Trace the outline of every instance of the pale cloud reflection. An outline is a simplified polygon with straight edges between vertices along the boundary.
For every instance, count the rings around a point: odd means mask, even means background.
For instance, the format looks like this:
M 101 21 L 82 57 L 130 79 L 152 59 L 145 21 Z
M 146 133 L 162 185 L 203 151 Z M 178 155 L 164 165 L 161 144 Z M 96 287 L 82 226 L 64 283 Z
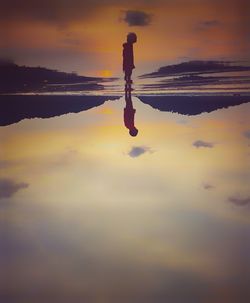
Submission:
M 250 204 L 250 197 L 246 197 L 246 198 L 238 196 L 230 196 L 228 199 L 228 201 L 237 206 L 248 206 L 246 205 Z
M 250 139 L 250 130 L 247 130 L 243 133 L 246 138 Z
M 142 155 L 147 152 L 149 152 L 152 150 L 148 147 L 144 146 L 135 146 L 133 147 L 132 147 L 130 151 L 128 153 L 129 156 L 133 158 L 138 157 Z
M 215 188 L 215 186 L 213 184 L 209 183 L 203 183 L 203 188 L 207 190 L 210 190 Z
M 213 148 L 214 146 L 215 145 L 211 142 L 207 142 L 202 140 L 195 140 L 197 141 L 193 142 L 193 146 L 195 146 L 197 148 L 203 147 L 208 148 Z
M 10 198 L 11 197 L 20 190 L 23 189 L 27 188 L 29 185 L 28 183 L 22 182 L 17 182 L 13 180 L 10 179 L 0 178 L 0 199 L 6 198 Z

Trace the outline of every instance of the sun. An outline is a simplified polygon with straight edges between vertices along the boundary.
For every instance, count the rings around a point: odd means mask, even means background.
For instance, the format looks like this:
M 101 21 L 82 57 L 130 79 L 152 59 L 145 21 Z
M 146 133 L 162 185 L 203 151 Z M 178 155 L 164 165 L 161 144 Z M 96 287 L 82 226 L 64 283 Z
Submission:
M 107 78 L 112 76 L 112 71 L 110 70 L 101 70 L 100 72 L 100 76 L 103 77 Z

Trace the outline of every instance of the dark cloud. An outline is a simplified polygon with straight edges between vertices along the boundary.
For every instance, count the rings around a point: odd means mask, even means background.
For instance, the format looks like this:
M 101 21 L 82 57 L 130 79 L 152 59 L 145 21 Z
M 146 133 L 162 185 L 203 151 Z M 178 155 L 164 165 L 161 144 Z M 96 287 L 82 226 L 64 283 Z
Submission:
M 0 67 L 11 66 L 15 65 L 14 61 L 12 59 L 6 58 L 0 58 Z
M 243 133 L 246 138 L 250 139 L 250 130 L 248 130 Z
M 228 198 L 228 200 L 231 204 L 232 203 L 237 206 L 245 206 L 249 204 L 250 204 L 250 197 L 242 198 L 238 196 L 232 196 Z
M 197 140 L 191 144 L 197 148 L 203 147 L 208 148 L 213 148 L 214 146 L 214 144 L 210 142 L 208 142 L 201 140 Z
M 80 76 L 75 73 L 71 73 L 59 72 L 59 71 L 46 68 L 39 67 L 35 67 L 21 66 L 11 63 L 0 66 L 0 77 L 2 80 L 0 83 L 0 93 L 27 92 L 37 92 L 62 91 L 97 90 L 104 89 L 104 86 L 98 82 L 103 82 L 108 79 L 104 79 L 96 77 L 92 77 Z M 68 43 L 71 41 L 71 43 L 78 43 L 74 40 L 70 40 Z M 9 81 L 10 77 L 13 81 Z
M 25 182 L 18 183 L 10 179 L 6 179 L 2 178 L 1 180 L 0 178 L 0 199 L 5 198 L 9 198 L 11 197 L 17 192 L 21 189 L 24 189 L 28 187 L 30 185 L 27 183 L 23 183 Z
M 134 1 L 130 0 L 107 0 L 103 1 L 97 0 L 81 0 L 61 1 L 45 0 L 41 1 L 31 0 L 10 0 L 8 1 L 1 1 L 0 8 L 0 14 L 1 20 L 6 20 L 10 21 L 23 20 L 28 21 L 32 20 L 56 24 L 60 27 L 67 27 L 67 24 L 73 21 L 79 20 L 84 21 L 102 12 L 108 7 L 114 7 L 123 5 L 126 6 L 133 6 Z M 138 0 L 137 3 L 145 4 L 145 0 Z M 135 21 L 142 22 L 140 18 L 133 20 Z M 106 18 L 104 14 L 102 18 Z
M 143 90 L 162 89 L 194 89 L 211 90 L 211 86 L 216 85 L 216 89 L 224 91 L 233 89 L 233 88 L 237 89 L 241 84 L 241 89 L 248 88 L 250 84 L 250 75 L 240 74 L 239 72 L 250 71 L 250 66 L 241 65 L 237 65 L 236 62 L 222 61 L 189 61 L 178 64 L 161 67 L 158 71 L 140 76 L 140 78 L 154 78 L 169 77 L 156 82 L 143 85 Z M 231 75 L 233 71 L 238 73 L 237 75 Z M 217 74 L 215 73 L 223 73 L 224 74 Z
M 66 1 L 51 1 L 47 0 L 41 1 L 28 0 L 24 0 L 21 2 L 17 0 L 10 0 L 8 1 L 2 1 L 1 6 L 0 15 L 3 19 L 7 18 L 12 19 L 29 20 L 33 20 L 49 22 L 62 24 L 69 21 L 74 20 L 78 20 L 84 17 L 86 18 L 96 12 L 99 8 L 105 5 L 98 5 L 97 0 L 88 0 L 82 1 L 78 0 Z
M 132 147 L 132 149 L 130 150 L 128 154 L 129 156 L 135 158 L 133 157 L 138 157 L 145 153 L 150 151 L 150 148 L 148 147 L 138 146 L 136 147 Z
M 215 188 L 215 186 L 209 183 L 205 183 L 204 182 L 203 187 L 205 190 L 210 190 Z
M 158 69 L 158 71 L 147 74 L 141 75 L 140 78 L 162 77 L 169 76 L 191 76 L 195 75 L 208 74 L 224 72 L 248 71 L 250 70 L 250 66 L 236 65 L 237 62 L 223 61 L 204 61 L 199 60 L 193 61 L 183 62 L 178 64 L 165 66 Z
M 124 21 L 130 26 L 146 26 L 150 24 L 151 22 L 151 15 L 146 13 L 142 11 L 139 11 L 129 10 L 125 12 L 125 14 Z
M 250 76 L 217 76 L 219 75 L 213 76 L 204 76 L 189 74 L 190 75 L 179 76 L 173 77 L 175 78 L 165 79 L 160 81 L 152 84 L 152 83 L 144 85 L 143 86 L 144 89 L 150 89 L 148 90 L 157 89 L 178 89 L 182 88 L 189 89 L 201 89 L 205 90 L 206 89 L 210 90 L 212 85 L 216 85 L 218 89 L 225 90 L 232 89 L 233 84 L 237 90 L 237 85 L 245 85 L 246 87 L 250 85 Z
M 207 21 L 202 21 L 198 23 L 197 28 L 199 30 L 205 30 L 217 27 L 221 24 L 220 23 L 218 20 L 205 20 Z

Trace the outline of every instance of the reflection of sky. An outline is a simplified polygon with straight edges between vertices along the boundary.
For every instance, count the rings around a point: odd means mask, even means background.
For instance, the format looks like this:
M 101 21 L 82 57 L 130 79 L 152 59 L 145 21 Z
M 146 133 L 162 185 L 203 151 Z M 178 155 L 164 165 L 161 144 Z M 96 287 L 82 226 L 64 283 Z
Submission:
M 11 198 L 0 199 L 1 261 L 1 292 L 15 300 L 34 302 L 209 302 L 247 302 L 248 282 L 250 277 L 248 256 L 250 252 L 249 187 L 250 176 L 249 169 L 249 138 L 245 135 L 250 128 L 248 120 L 250 109 L 249 104 L 191 117 L 157 111 L 133 98 L 136 111 L 136 124 L 140 134 L 135 138 L 130 137 L 122 122 L 124 102 L 123 98 L 118 102 L 110 101 L 99 107 L 77 114 L 70 114 L 56 118 L 27 120 L 0 129 L 1 151 L 1 177 L 10 181 L 10 189 L 21 184 L 28 185 L 13 192 Z M 199 140 L 205 144 L 197 147 L 193 143 Z M 245 200 L 245 206 L 232 201 Z M 208 148 L 205 143 L 209 143 L 213 146 Z

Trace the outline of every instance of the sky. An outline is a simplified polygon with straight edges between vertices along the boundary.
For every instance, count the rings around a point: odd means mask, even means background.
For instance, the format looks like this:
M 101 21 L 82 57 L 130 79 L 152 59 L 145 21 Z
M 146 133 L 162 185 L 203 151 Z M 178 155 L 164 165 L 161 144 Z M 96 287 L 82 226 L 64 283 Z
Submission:
M 122 72 L 122 46 L 128 32 L 135 32 L 138 37 L 138 41 L 134 47 L 136 71 L 134 75 L 139 75 L 152 72 L 163 66 L 191 60 L 229 60 L 245 62 L 249 61 L 250 32 L 250 5 L 248 0 L 156 0 L 140 0 L 136 1 L 126 0 L 107 0 L 103 1 L 91 0 L 74 0 L 70 1 L 46 0 L 42 1 L 30 0 L 3 0 L 0 4 L 0 58 L 10 59 L 21 65 L 36 66 L 42 66 L 68 72 L 75 71 L 81 75 L 100 76 L 120 76 Z
M 106 102 L 102 105 L 77 114 L 70 114 L 48 119 L 27 119 L 15 124 L 0 128 L 1 149 L 0 154 L 0 260 L 1 264 L 0 283 L 0 300 L 11 302 L 74 302 L 111 303 L 115 302 L 132 303 L 144 302 L 149 303 L 161 302 L 228 303 L 249 302 L 249 272 L 250 234 L 249 148 L 250 142 L 249 103 L 195 116 L 188 116 L 156 110 L 134 98 L 133 103 L 136 110 L 135 123 L 140 132 L 136 138 L 130 137 L 123 123 L 124 98 Z

